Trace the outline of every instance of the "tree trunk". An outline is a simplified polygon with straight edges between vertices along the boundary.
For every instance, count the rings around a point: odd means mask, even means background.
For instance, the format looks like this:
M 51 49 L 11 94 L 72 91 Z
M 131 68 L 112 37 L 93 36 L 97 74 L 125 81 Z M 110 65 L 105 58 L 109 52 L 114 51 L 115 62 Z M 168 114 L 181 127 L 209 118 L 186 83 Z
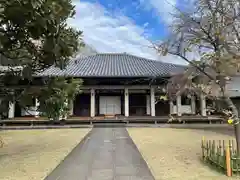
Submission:
M 225 101 L 230 108 L 231 108 L 234 118 L 234 125 L 235 135 L 237 146 L 237 152 L 239 156 L 240 154 L 240 130 L 239 115 L 238 111 L 236 107 L 230 98 L 231 97 L 224 97 Z
M 234 125 L 235 132 L 235 136 L 237 144 L 237 154 L 240 155 L 240 123 Z

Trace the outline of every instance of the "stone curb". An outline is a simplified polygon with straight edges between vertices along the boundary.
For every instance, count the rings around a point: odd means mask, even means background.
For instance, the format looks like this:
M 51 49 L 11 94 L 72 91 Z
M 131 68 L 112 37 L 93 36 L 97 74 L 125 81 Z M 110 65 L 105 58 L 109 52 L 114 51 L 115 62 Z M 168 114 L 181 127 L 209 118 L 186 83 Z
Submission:
M 58 126 L 60 125 L 39 126 L 2 126 L 1 125 L 0 130 L 22 130 L 41 129 L 60 129 L 79 128 L 94 128 L 92 127 L 99 128 L 108 128 L 115 127 L 124 128 L 122 127 L 131 128 L 177 128 L 186 129 L 190 128 L 197 129 L 203 129 L 222 128 L 232 130 L 233 128 L 233 126 L 226 124 L 120 124 L 110 123 L 106 123 L 104 124 L 84 125 L 64 125 Z
M 30 130 L 37 129 L 35 130 L 40 129 L 38 130 L 45 129 L 62 129 L 77 128 L 93 128 L 93 125 L 75 125 L 73 126 L 66 125 L 62 126 L 4 126 L 0 127 L 0 130 Z

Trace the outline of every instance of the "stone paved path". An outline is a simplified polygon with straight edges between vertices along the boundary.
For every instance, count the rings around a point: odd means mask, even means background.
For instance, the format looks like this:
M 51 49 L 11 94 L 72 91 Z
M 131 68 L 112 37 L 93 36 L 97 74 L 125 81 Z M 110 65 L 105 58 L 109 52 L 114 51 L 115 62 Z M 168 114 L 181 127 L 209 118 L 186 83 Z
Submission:
M 89 136 L 72 151 L 67 157 L 45 180 L 154 180 L 154 179 L 151 173 L 141 155 L 132 140 L 129 136 L 127 130 L 124 128 L 93 128 L 93 129 Z

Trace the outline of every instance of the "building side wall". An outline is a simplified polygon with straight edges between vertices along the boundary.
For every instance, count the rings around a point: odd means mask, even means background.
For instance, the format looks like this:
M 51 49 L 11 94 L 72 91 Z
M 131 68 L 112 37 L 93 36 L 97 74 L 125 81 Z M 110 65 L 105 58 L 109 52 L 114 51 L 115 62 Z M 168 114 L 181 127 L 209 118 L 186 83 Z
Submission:
M 235 76 L 234 78 L 233 76 L 229 82 L 228 81 L 226 87 L 227 93 L 228 93 L 230 97 L 240 97 L 240 76 Z

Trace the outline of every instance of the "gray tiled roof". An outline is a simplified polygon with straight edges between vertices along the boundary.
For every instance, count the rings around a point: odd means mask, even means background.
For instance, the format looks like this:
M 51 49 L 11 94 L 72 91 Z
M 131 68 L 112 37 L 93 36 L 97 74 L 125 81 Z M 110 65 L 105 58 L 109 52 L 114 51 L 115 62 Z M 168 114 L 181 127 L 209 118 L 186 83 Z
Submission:
M 84 77 L 142 77 L 163 76 L 168 76 L 176 73 L 180 73 L 184 71 L 185 67 L 186 66 L 182 66 L 168 63 L 164 63 L 159 61 L 151 60 L 135 56 L 124 53 L 119 54 L 117 53 L 109 53 L 105 54 L 98 54 L 85 57 L 78 58 L 70 61 L 66 68 L 63 71 L 56 67 L 51 67 L 38 75 L 41 76 L 61 76 Z

